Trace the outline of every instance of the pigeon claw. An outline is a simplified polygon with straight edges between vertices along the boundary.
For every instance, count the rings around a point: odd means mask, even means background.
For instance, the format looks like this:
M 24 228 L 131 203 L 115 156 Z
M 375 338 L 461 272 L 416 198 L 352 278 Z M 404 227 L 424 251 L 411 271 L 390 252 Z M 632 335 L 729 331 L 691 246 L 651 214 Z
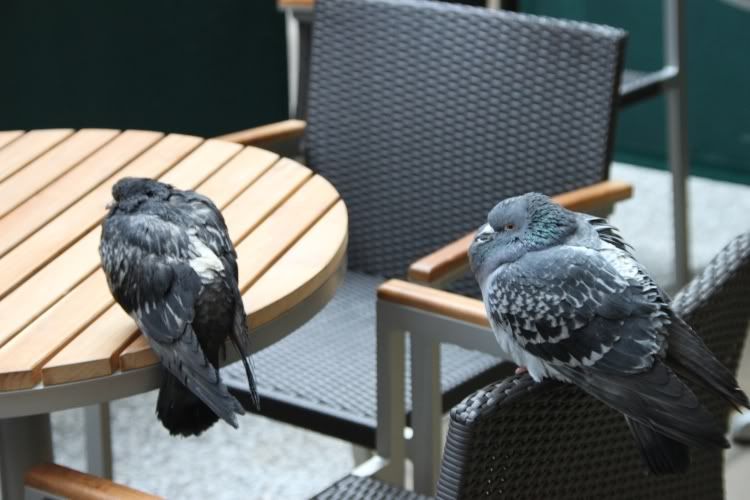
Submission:
M 515 374 L 518 375 L 525 373 L 528 371 L 526 367 L 520 366 L 515 369 Z

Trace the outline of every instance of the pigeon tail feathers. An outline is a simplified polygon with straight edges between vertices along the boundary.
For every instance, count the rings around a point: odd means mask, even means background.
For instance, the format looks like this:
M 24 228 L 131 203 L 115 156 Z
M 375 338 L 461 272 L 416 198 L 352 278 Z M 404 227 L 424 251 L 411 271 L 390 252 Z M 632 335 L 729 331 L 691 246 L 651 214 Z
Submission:
M 245 348 L 245 342 L 248 337 L 248 330 L 244 313 L 241 306 L 235 317 L 235 322 L 234 329 L 229 332 L 229 338 L 237 351 L 243 364 L 248 382 L 249 391 L 253 409 L 257 411 L 260 409 L 260 403 L 259 396 L 257 392 L 256 382 L 250 364 L 250 359 Z M 239 304 L 242 304 L 242 298 L 238 296 Z
M 219 420 L 218 416 L 204 403 L 182 384 L 176 377 L 166 370 L 162 370 L 162 381 L 156 407 L 156 412 L 158 418 L 171 435 L 180 435 L 186 437 L 199 435 Z
M 591 370 L 584 371 L 565 369 L 562 373 L 588 393 L 630 418 L 665 436 L 690 446 L 728 448 L 729 444 L 723 434 L 721 424 L 701 404 L 689 387 L 682 382 L 673 371 L 658 359 L 650 370 L 637 374 L 619 375 Z
M 663 474 L 682 473 L 686 472 L 690 464 L 690 457 L 689 446 L 668 437 L 635 420 L 625 417 L 627 423 L 637 445 L 643 461 L 650 472 L 658 475 Z
M 235 414 L 244 414 L 244 409 L 237 399 L 229 393 L 228 389 L 221 381 L 218 370 L 211 364 L 202 351 L 196 335 L 192 328 L 188 325 L 185 332 L 179 341 L 166 345 L 150 340 L 150 344 L 161 360 L 164 367 L 198 398 L 204 403 L 219 417 L 234 427 L 239 427 Z
M 744 407 L 750 409 L 750 403 L 746 394 L 741 390 L 735 377 L 711 352 L 700 337 L 679 317 L 672 315 L 669 331 L 667 356 L 670 363 L 681 373 L 689 379 L 697 381 L 707 388 L 714 391 L 737 409 Z

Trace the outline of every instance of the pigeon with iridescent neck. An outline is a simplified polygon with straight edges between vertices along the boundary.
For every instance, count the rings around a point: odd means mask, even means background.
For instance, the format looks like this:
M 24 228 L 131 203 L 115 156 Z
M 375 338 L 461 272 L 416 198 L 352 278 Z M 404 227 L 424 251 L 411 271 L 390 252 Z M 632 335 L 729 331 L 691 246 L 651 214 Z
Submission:
M 733 374 L 710 352 L 697 334 L 671 310 L 670 299 L 635 259 L 618 231 L 604 219 L 566 210 L 542 194 L 530 193 L 502 201 L 489 212 L 487 223 L 479 228 L 469 251 L 471 267 L 480 286 L 490 321 L 500 346 L 510 360 L 527 369 L 534 381 L 550 378 L 571 383 L 624 414 L 647 468 L 654 473 L 684 472 L 689 464 L 689 446 L 728 447 L 720 426 L 678 375 L 698 381 L 736 407 L 748 407 L 748 397 L 740 390 Z

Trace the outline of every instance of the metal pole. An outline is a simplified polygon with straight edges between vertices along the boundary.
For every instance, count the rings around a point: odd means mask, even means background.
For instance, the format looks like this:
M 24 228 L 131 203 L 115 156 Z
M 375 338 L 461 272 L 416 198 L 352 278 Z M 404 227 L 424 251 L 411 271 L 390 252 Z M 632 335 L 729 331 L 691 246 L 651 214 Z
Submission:
M 410 334 L 411 356 L 412 409 L 411 422 L 413 433 L 411 444 L 414 475 L 414 492 L 431 496 L 435 494 L 440 465 L 442 436 L 442 401 L 440 379 L 440 343 L 428 333 L 418 334 L 412 330 Z
M 689 160 L 687 118 L 687 107 L 685 89 L 684 56 L 684 38 L 682 33 L 683 17 L 683 6 L 681 0 L 663 0 L 664 52 L 665 65 L 674 70 L 674 78 L 669 82 L 666 90 L 667 134 L 667 146 L 672 179 L 676 286 L 681 287 L 690 279 L 689 263 L 689 249 L 687 201 L 687 180 L 689 172 Z
M 404 396 L 405 358 L 405 332 L 390 322 L 387 313 L 381 308 L 382 303 L 378 299 L 376 316 L 377 358 L 377 422 L 376 445 L 378 456 L 387 460 L 389 464 L 376 474 L 379 479 L 400 486 L 404 485 L 405 444 L 404 440 L 405 414 Z
M 30 416 L 4 419 L 0 420 L 0 480 L 2 488 L 0 497 L 4 500 L 20 500 L 24 498 L 24 475 L 29 468 L 40 463 L 53 461 L 53 456 L 49 413 Z
M 312 34 L 313 27 L 311 13 L 307 12 L 301 12 L 297 14 L 299 34 L 298 77 L 297 87 L 296 106 L 295 114 L 296 118 L 304 120 L 307 116 L 311 58 Z
M 285 19 L 286 47 L 287 51 L 287 73 L 288 95 L 288 110 L 290 118 L 295 118 L 297 114 L 298 81 L 300 68 L 299 64 L 300 39 L 299 34 L 299 24 L 291 8 L 284 11 Z
M 87 468 L 88 472 L 94 475 L 108 479 L 112 479 L 113 475 L 110 420 L 110 410 L 108 401 L 103 403 L 97 404 L 85 407 L 84 411 L 87 457 Z

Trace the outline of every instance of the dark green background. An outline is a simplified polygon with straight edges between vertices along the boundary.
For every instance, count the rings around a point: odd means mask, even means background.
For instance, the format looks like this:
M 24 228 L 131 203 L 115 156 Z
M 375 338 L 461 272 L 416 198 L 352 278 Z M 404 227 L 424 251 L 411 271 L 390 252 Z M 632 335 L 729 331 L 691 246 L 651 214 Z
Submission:
M 695 174 L 750 184 L 750 12 L 733 7 L 719 0 L 681 0 L 685 8 L 684 31 L 686 38 L 689 146 L 691 157 L 691 170 Z M 603 23 L 624 28 L 629 32 L 626 61 L 627 68 L 653 70 L 660 68 L 662 63 L 662 2 L 658 0 L 521 0 L 521 10 L 531 12 Z M 664 98 L 660 97 L 624 109 L 619 116 L 615 159 L 664 168 L 665 144 Z
M 138 128 L 192 133 L 206 137 L 280 119 L 286 117 L 286 59 L 283 16 L 276 9 L 274 0 L 213 0 L 193 1 L 159 0 L 112 1 L 108 0 L 0 0 L 0 129 L 59 127 L 93 127 Z
M 210 136 L 284 118 L 286 114 L 286 78 L 283 17 L 276 9 L 274 0 L 242 0 L 190 1 L 0 0 L 0 129 L 70 127 L 145 128 Z M 739 10 L 717 0 L 686 0 L 687 67 L 691 168 L 695 174 L 750 183 L 750 12 Z M 661 66 L 661 0 L 521 0 L 523 11 L 594 21 L 622 27 L 629 31 L 627 61 L 629 68 L 656 69 Z M 619 117 L 616 159 L 660 167 L 664 166 L 664 101 L 659 98 L 626 109 Z

